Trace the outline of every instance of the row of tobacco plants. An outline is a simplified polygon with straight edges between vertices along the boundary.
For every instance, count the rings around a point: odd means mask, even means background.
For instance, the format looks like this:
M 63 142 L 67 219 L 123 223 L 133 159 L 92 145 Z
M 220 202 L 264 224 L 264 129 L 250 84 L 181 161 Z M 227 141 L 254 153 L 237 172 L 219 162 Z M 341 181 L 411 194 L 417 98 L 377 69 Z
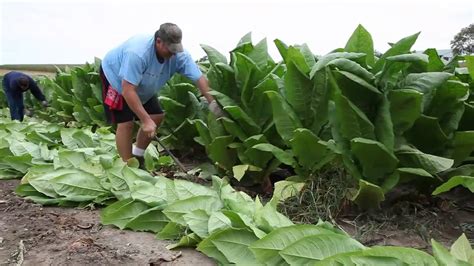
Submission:
M 89 127 L 78 128 L 34 118 L 26 118 L 24 122 L 10 121 L 5 114 L 7 110 L 3 109 L 0 124 L 0 178 L 21 177 L 21 183 L 15 191 L 18 195 L 44 205 L 75 206 L 99 205 L 106 206 L 101 212 L 101 222 L 105 225 L 114 225 L 118 228 L 155 233 L 157 238 L 177 240 L 174 244 L 168 245 L 170 249 L 186 246 L 195 247 L 221 264 L 233 264 L 300 265 L 304 264 L 327 265 L 380 265 L 385 263 L 415 265 L 470 265 L 474 259 L 474 252 L 464 234 L 448 249 L 434 240 L 431 241 L 434 255 L 412 248 L 389 246 L 365 246 L 329 223 L 321 221 L 316 224 L 295 224 L 275 209 L 279 199 L 275 197 L 264 205 L 257 196 L 254 200 L 245 193 L 234 190 L 229 184 L 227 179 L 213 176 L 211 186 L 205 186 L 180 179 L 169 179 L 163 176 L 153 176 L 147 171 L 138 169 L 136 165 L 126 165 L 116 154 L 113 134 L 108 127 L 97 127 L 94 131 Z M 159 168 L 170 163 L 169 158 L 159 155 L 154 145 L 146 150 L 145 163 L 147 170 Z
M 288 46 L 278 39 L 274 41 L 284 61 L 277 63 L 268 55 L 266 40 L 253 45 L 249 35 L 244 36 L 235 49 L 230 52 L 230 60 L 211 47 L 203 45 L 209 60 L 207 75 L 215 97 L 228 115 L 217 119 L 210 114 L 206 119 L 192 119 L 199 132 L 198 142 L 205 146 L 209 158 L 234 178 L 244 183 L 259 183 L 268 184 L 269 174 L 283 164 L 293 168 L 295 174 L 279 185 L 301 188 L 301 184 L 314 177 L 325 167 L 343 166 L 359 187 L 352 199 L 363 208 L 378 207 L 385 194 L 399 184 L 408 182 L 430 184 L 435 195 L 461 184 L 474 192 L 474 93 L 474 56 L 457 57 L 445 65 L 433 48 L 421 53 L 410 52 L 419 34 L 412 35 L 392 44 L 390 49 L 379 57 L 375 57 L 371 35 L 360 25 L 354 32 L 345 46 L 323 56 L 315 56 L 306 45 Z
M 298 190 L 308 180 L 316 178 L 319 172 L 332 167 L 343 167 L 350 177 L 357 192 L 350 197 L 363 208 L 378 207 L 385 194 L 401 183 L 423 184 L 436 195 L 461 184 L 474 192 L 474 167 L 473 163 L 474 137 L 474 98 L 473 94 L 474 60 L 472 56 L 456 57 L 450 62 L 444 63 L 433 48 L 421 53 L 410 52 L 418 33 L 392 43 L 390 49 L 380 56 L 375 56 L 371 35 L 360 25 L 348 40 L 344 48 L 339 48 L 323 56 L 315 56 L 307 45 L 288 46 L 278 39 L 274 42 L 284 60 L 276 62 L 268 55 L 266 39 L 254 45 L 249 34 L 242 38 L 235 49 L 230 52 L 230 59 L 209 46 L 202 45 L 208 59 L 199 64 L 209 80 L 215 97 L 227 115 L 219 118 L 207 112 L 205 104 L 193 85 L 181 77 L 175 77 L 161 90 L 160 101 L 168 115 L 160 131 L 161 138 L 172 148 L 185 151 L 203 146 L 207 155 L 222 175 L 228 176 L 244 185 L 262 184 L 266 190 L 270 188 L 270 174 L 281 167 L 290 168 L 293 175 L 276 185 L 279 191 Z M 91 125 L 95 127 L 104 126 L 97 63 L 59 72 L 54 79 L 45 78 L 40 81 L 52 106 L 45 111 L 38 111 L 39 116 L 49 120 L 53 119 L 80 126 Z M 35 101 L 28 99 L 35 106 Z

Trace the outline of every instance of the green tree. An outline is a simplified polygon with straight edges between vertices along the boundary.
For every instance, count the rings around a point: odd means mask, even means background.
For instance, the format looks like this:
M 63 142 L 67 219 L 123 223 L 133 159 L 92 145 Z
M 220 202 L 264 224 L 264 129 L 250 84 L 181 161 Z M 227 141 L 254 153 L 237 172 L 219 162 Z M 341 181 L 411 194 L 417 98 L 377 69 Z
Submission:
M 451 42 L 451 50 L 452 48 L 453 55 L 457 55 L 470 54 L 474 53 L 474 24 L 470 24 L 470 25 L 462 29 L 461 30 L 458 34 L 456 34 Z

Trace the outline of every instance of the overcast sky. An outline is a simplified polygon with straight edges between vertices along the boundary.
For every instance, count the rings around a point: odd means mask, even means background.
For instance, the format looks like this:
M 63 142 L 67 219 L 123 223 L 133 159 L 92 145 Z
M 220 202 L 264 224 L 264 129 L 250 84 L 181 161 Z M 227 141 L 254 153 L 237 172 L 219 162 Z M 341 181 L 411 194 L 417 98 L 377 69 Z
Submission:
M 103 58 L 107 51 L 139 32 L 153 34 L 163 22 L 174 22 L 183 29 L 183 44 L 196 60 L 205 55 L 199 44 L 208 44 L 228 56 L 228 51 L 232 50 L 244 34 L 251 31 L 254 43 L 266 37 L 270 53 L 275 60 L 280 58 L 273 42 L 276 37 L 289 45 L 307 43 L 314 54 L 322 55 L 344 45 L 358 24 L 362 24 L 372 35 L 376 50 L 383 51 L 389 48 L 387 42 L 395 42 L 402 38 L 420 31 L 422 32 L 413 48 L 421 51 L 427 48 L 448 49 L 454 35 L 474 21 L 474 1 L 456 0 L 363 0 L 359 1 L 341 0 L 322 1 L 296 0 L 250 0 L 232 1 L 218 0 L 130 1 L 14 1 L 0 0 L 0 64 L 55 64 L 92 62 L 95 57 Z

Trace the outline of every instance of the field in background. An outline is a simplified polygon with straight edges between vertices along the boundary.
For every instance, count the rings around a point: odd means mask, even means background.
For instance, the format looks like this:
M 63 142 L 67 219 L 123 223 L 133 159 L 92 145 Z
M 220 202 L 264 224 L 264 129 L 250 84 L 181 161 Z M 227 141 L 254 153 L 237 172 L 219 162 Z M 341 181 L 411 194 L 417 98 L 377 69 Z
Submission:
M 18 71 L 23 72 L 28 75 L 39 76 L 39 75 L 54 76 L 56 72 L 57 68 L 63 70 L 67 67 L 71 67 L 69 68 L 80 66 L 81 68 L 84 64 L 20 64 L 16 65 L 0 65 L 0 77 L 11 71 Z

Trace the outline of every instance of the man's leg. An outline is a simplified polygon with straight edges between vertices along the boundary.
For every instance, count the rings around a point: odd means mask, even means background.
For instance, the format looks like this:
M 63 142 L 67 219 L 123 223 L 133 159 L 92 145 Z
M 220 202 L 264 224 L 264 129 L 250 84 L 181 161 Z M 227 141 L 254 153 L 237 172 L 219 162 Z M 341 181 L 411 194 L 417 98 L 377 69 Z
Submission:
M 19 121 L 23 121 L 24 117 L 24 109 L 23 96 L 22 94 L 20 99 L 17 99 L 17 116 Z
M 162 110 L 157 97 L 153 97 L 143 105 L 144 108 L 150 116 L 155 123 L 157 127 L 156 128 L 158 129 L 164 118 L 164 114 Z M 136 148 L 137 148 L 133 154 L 139 156 L 143 156 L 143 153 L 145 149 L 146 149 L 153 138 L 151 138 L 147 136 L 142 131 L 140 127 L 138 134 L 137 135 Z
M 23 112 L 24 114 L 23 107 L 24 109 L 23 102 L 23 98 L 17 97 L 14 96 L 10 91 L 6 90 L 5 89 L 5 93 L 7 98 L 8 105 L 10 110 L 11 120 L 17 120 L 22 121 L 23 119 Z
M 142 132 L 141 128 L 140 128 L 137 135 L 136 147 L 143 150 L 147 150 L 146 149 L 152 140 L 153 138 L 148 137 L 147 135 Z M 159 127 L 164 118 L 164 114 L 152 114 L 150 116 L 155 123 L 157 127 L 157 131 Z
M 116 144 L 118 152 L 123 161 L 127 163 L 128 159 L 132 158 L 132 141 L 133 129 L 134 125 L 133 121 L 129 121 L 127 122 L 119 123 L 117 124 L 116 135 Z

